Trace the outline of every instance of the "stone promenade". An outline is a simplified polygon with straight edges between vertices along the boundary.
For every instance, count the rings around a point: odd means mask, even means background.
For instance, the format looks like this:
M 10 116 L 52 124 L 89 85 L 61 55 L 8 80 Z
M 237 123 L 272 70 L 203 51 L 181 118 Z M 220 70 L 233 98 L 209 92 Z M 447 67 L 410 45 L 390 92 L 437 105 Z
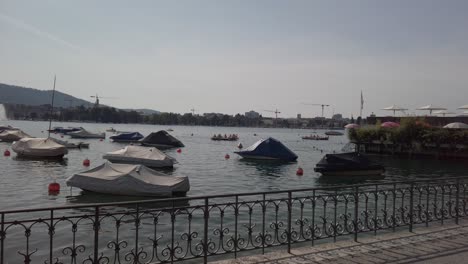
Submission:
M 428 228 L 422 227 L 415 228 L 413 234 L 406 231 L 393 233 L 379 234 L 376 236 L 369 236 L 365 238 L 360 237 L 358 242 L 348 240 L 318 245 L 313 247 L 296 248 L 291 250 L 291 255 L 284 251 L 277 251 L 263 255 L 259 255 L 215 262 L 217 264 L 228 264 L 269 263 L 273 264 L 294 263 L 300 264 L 313 263 L 337 263 L 341 264 L 348 263 L 352 264 L 403 263 L 426 263 L 430 264 L 453 263 L 468 263 L 468 222 L 464 221 L 459 225 L 454 225 L 450 224 L 442 226 L 433 226 Z

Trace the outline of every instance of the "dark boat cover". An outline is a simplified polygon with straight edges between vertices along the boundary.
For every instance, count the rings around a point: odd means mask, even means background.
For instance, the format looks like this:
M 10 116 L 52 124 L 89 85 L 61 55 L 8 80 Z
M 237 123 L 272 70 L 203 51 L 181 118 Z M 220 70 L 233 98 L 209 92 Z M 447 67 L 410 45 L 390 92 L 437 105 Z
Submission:
M 144 136 L 138 132 L 124 132 L 117 135 L 111 136 L 110 139 L 112 139 L 114 141 L 137 141 L 143 138 Z
M 371 162 L 368 158 L 361 154 L 356 152 L 349 152 L 351 153 L 330 154 L 326 154 L 324 158 L 321 159 L 314 170 L 318 172 L 325 170 L 359 170 L 368 169 L 383 168 L 381 165 Z
M 234 152 L 240 156 L 255 157 L 264 157 L 283 160 L 288 161 L 295 161 L 298 157 L 297 155 L 279 141 L 271 137 L 264 140 L 263 139 L 256 142 L 256 143 L 242 151 Z
M 143 139 L 142 138 L 141 143 L 144 145 L 161 145 L 175 147 L 184 147 L 184 144 L 180 141 L 168 133 L 167 131 L 162 130 L 160 131 L 151 133 Z

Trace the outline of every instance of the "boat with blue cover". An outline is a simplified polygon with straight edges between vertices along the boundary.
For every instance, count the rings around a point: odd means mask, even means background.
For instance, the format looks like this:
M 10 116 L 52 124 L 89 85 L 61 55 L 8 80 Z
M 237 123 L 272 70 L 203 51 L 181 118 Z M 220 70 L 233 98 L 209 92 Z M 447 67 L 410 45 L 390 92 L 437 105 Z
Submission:
M 261 139 L 251 146 L 244 150 L 235 152 L 237 154 L 246 159 L 267 160 L 295 161 L 297 160 L 298 156 L 283 144 L 279 141 L 270 137 L 266 139 Z
M 138 132 L 122 132 L 118 134 L 111 136 L 110 139 L 115 142 L 136 142 L 143 138 L 144 138 L 144 136 Z

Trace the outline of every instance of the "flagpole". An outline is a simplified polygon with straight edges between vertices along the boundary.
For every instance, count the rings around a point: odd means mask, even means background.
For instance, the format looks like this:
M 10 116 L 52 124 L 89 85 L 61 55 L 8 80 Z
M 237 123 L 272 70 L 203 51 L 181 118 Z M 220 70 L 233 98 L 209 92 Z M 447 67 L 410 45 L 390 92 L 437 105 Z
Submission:
M 362 89 L 361 92 L 361 101 L 360 114 L 361 120 L 362 118 L 362 114 L 364 102 L 363 98 Z

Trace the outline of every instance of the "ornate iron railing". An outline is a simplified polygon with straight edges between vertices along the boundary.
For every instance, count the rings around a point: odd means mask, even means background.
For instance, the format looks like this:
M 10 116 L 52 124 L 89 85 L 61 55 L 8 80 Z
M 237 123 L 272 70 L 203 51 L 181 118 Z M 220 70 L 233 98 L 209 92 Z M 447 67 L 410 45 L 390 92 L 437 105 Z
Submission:
M 186 261 L 207 262 L 210 256 L 226 254 L 230 257 L 237 257 L 240 253 L 251 250 L 262 252 L 271 247 L 282 246 L 290 251 L 292 244 L 309 242 L 312 246 L 316 240 L 330 239 L 335 240 L 339 237 L 349 235 L 357 240 L 360 233 L 376 233 L 380 230 L 406 228 L 411 231 L 415 225 L 428 225 L 432 222 L 444 223 L 448 219 L 458 220 L 468 215 L 467 200 L 467 177 L 451 178 L 320 188 L 196 197 L 130 202 L 5 211 L 0 211 L 0 264 L 15 263 L 45 263 L 49 264 L 70 263 L 161 263 Z

